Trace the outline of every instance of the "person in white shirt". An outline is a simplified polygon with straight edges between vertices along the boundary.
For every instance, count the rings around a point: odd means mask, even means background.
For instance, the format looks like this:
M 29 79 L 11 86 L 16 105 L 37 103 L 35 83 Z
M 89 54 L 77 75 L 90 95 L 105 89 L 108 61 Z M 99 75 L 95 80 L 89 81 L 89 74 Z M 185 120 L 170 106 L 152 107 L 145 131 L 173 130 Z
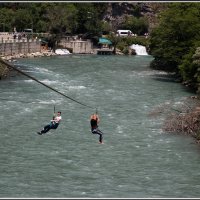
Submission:
M 51 121 L 48 125 L 44 126 L 43 130 L 41 130 L 40 132 L 36 132 L 41 135 L 47 132 L 51 129 L 57 129 L 57 128 L 59 125 L 62 119 L 60 110 L 58 113 L 57 111 L 57 116 L 54 117 L 52 121 L 51 119 Z

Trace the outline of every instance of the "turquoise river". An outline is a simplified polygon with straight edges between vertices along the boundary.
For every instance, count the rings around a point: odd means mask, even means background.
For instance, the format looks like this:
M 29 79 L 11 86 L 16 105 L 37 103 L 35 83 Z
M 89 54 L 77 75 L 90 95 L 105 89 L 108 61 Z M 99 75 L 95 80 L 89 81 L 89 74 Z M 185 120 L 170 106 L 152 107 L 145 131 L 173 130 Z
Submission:
M 200 198 L 200 149 L 193 139 L 187 136 L 162 132 L 164 116 L 150 117 L 149 113 L 157 106 L 169 103 L 176 105 L 193 94 L 187 91 L 181 84 L 168 80 L 164 72 L 152 70 L 149 65 L 153 58 L 149 56 L 112 56 L 90 55 L 69 55 L 62 56 L 22 59 L 15 62 L 15 66 L 44 83 L 54 88 L 68 96 L 91 107 L 89 108 L 64 97 L 23 75 L 12 76 L 7 79 L 0 81 L 0 119 L 1 123 L 0 134 L 0 198 L 7 198 L 148 198 Z M 104 144 L 98 144 L 98 136 L 91 133 L 89 121 L 90 115 L 94 112 L 97 107 L 100 118 L 99 128 L 104 132 Z M 62 111 L 62 121 L 57 130 L 52 130 L 42 136 L 36 133 L 53 118 L 54 106 L 56 111 Z

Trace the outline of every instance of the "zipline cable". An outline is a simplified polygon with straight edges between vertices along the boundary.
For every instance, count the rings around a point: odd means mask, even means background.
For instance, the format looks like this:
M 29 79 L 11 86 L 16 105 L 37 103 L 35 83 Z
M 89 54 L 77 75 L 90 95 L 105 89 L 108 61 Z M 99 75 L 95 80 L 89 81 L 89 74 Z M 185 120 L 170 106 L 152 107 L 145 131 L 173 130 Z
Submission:
M 39 83 L 48 88 L 61 95 L 64 96 L 64 97 L 69 99 L 81 105 L 89 108 L 94 109 L 93 107 L 87 105 L 72 98 L 68 96 L 53 88 L 47 85 L 33 77 L 22 71 L 13 66 L 5 61 L 1 59 L 0 60 L 1 62 L 10 68 L 14 69 L 13 70 L 17 71 L 22 74 Z
M 54 110 L 53 119 L 54 121 L 55 115 L 55 106 L 54 104 Z

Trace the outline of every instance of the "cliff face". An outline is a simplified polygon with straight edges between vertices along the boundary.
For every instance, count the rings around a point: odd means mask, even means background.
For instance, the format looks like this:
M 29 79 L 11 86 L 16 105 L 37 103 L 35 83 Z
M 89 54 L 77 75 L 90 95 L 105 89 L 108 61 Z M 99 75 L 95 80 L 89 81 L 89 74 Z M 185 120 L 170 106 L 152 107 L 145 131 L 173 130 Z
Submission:
M 107 10 L 103 18 L 103 20 L 104 20 L 110 23 L 113 29 L 116 30 L 121 27 L 120 26 L 120 25 L 124 20 L 126 16 L 144 17 L 148 20 L 149 26 L 149 31 L 151 31 L 158 23 L 158 14 L 162 11 L 166 9 L 169 3 L 109 3 L 108 6 Z

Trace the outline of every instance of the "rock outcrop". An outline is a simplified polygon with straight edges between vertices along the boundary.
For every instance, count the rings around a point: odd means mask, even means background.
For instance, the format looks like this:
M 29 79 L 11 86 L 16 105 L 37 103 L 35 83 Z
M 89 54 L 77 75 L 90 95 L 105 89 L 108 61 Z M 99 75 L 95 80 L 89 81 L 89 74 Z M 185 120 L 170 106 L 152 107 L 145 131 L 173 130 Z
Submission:
M 140 17 L 138 16 L 144 17 L 148 20 L 149 24 L 149 33 L 158 23 L 158 15 L 161 11 L 166 10 L 169 3 L 154 3 L 156 2 L 150 3 L 140 3 L 132 2 L 130 3 L 125 2 L 121 3 L 108 3 L 108 7 L 106 12 L 103 18 L 105 21 L 109 22 L 114 30 L 118 29 L 119 26 L 120 28 L 120 24 L 122 24 L 126 16 L 131 16 Z

